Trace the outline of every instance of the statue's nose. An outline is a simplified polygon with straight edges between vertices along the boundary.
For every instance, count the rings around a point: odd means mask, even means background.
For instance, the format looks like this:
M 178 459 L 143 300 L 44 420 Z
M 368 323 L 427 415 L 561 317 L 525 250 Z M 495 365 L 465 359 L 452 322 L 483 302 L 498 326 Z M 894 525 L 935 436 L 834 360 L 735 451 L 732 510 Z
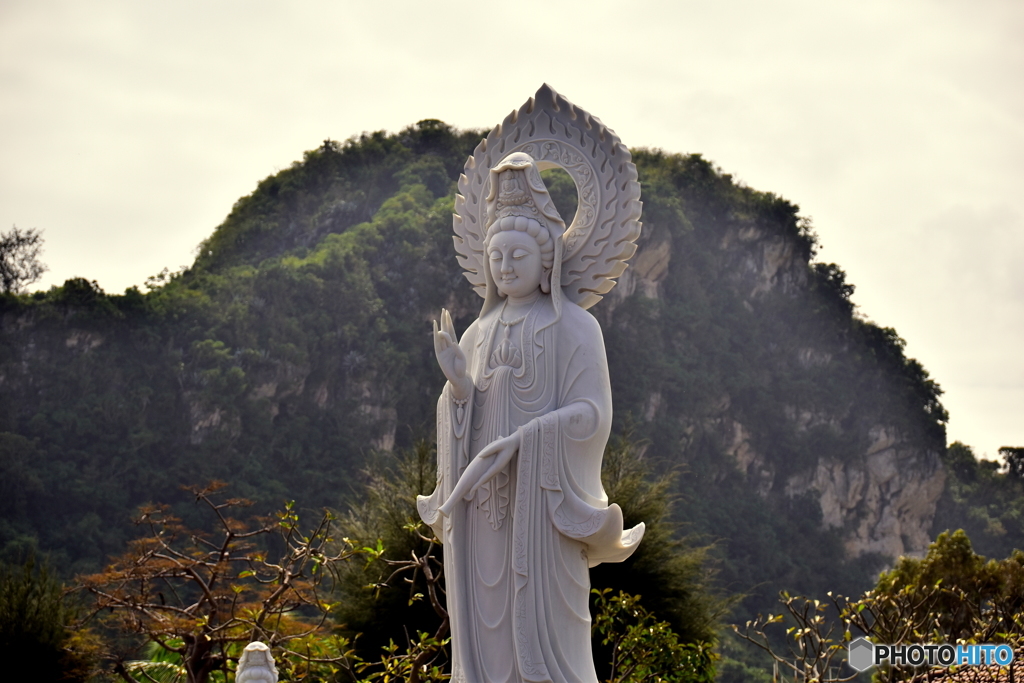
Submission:
M 511 273 L 513 270 L 511 256 L 507 255 L 502 259 L 501 273 Z

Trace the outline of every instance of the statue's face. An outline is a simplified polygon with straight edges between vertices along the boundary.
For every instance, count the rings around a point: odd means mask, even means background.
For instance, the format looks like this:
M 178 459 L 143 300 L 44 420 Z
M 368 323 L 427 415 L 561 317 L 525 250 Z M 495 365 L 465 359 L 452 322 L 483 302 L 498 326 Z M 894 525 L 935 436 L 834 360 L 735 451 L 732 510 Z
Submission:
M 491 274 L 497 288 L 504 296 L 522 297 L 533 293 L 539 288 L 543 274 L 542 258 L 540 249 L 533 237 L 526 233 L 515 230 L 510 230 L 497 233 L 490 240 L 487 255 Z

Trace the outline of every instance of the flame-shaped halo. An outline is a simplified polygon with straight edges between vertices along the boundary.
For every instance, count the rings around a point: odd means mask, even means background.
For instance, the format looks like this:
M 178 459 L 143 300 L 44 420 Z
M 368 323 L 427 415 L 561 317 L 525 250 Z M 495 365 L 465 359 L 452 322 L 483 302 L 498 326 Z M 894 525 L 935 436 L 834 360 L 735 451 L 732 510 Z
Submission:
M 585 309 L 594 305 L 614 286 L 615 280 L 626 268 L 626 262 L 635 252 L 641 226 L 640 184 L 629 152 L 612 130 L 604 126 L 600 120 L 574 105 L 545 83 L 518 111 L 514 111 L 488 134 L 468 159 L 459 181 L 453 220 L 455 249 L 465 275 L 480 296 L 485 296 L 484 258 L 483 249 L 486 225 L 486 199 L 489 189 L 489 170 L 512 152 L 523 152 L 532 156 L 540 170 L 559 167 L 566 171 L 576 184 L 579 202 L 575 218 L 563 235 L 561 284 L 564 296 Z

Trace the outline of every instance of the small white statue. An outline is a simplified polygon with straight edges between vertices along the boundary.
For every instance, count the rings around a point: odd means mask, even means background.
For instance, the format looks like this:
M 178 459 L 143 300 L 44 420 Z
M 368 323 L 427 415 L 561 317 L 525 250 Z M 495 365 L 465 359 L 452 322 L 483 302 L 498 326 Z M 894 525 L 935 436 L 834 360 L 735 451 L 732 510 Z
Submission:
M 268 646 L 261 642 L 255 641 L 248 644 L 244 650 L 238 662 L 235 679 L 235 683 L 278 683 L 278 674 L 272 654 Z
M 621 508 L 609 503 L 601 482 L 601 462 L 611 426 L 612 402 L 602 331 L 587 310 L 609 290 L 634 251 L 640 228 L 639 183 L 627 149 L 610 130 L 546 86 L 479 144 L 460 181 L 454 221 L 456 250 L 467 277 L 484 299 L 480 315 L 459 341 L 447 310 L 434 326 L 435 352 L 447 380 L 437 407 L 438 485 L 431 496 L 417 499 L 420 515 L 444 544 L 446 589 L 452 632 L 453 683 L 500 683 L 536 681 L 596 683 L 590 635 L 589 566 L 627 559 L 643 536 L 644 524 L 624 531 Z M 573 224 L 567 230 L 538 172 L 556 165 L 566 170 L 578 185 L 579 205 Z

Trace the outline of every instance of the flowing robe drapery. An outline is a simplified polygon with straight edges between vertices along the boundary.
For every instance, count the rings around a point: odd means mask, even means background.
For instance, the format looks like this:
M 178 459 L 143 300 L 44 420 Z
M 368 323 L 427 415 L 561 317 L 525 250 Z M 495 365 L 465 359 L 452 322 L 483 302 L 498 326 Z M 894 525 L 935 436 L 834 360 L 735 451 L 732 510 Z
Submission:
M 596 683 L 590 639 L 589 568 L 605 561 L 622 561 L 632 553 L 643 534 L 643 524 L 624 532 L 621 509 L 608 503 L 600 478 L 601 462 L 610 429 L 612 409 L 606 357 L 600 327 L 590 314 L 566 301 L 559 317 L 548 296 L 542 296 L 521 322 L 505 325 L 497 307 L 472 324 L 460 342 L 474 386 L 473 395 L 463 402 L 455 401 L 447 384 L 437 405 L 438 461 L 437 487 L 431 496 L 418 498 L 419 512 L 444 545 L 446 592 L 452 627 L 452 680 L 457 683 L 562 682 Z M 439 512 L 474 455 L 487 445 L 518 430 L 520 449 L 507 467 L 446 516 Z

